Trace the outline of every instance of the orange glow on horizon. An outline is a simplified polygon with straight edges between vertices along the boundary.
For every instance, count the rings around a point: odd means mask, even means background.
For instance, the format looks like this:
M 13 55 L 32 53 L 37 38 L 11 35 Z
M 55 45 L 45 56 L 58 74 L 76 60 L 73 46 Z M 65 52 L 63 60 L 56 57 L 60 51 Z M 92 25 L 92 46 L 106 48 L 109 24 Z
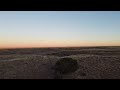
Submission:
M 63 41 L 60 42 L 50 41 L 48 42 L 34 43 L 33 42 L 29 43 L 31 42 L 27 43 L 28 42 L 24 43 L 5 43 L 0 45 L 0 48 L 30 48 L 34 47 L 32 48 L 42 47 L 40 48 L 45 47 L 74 47 L 89 46 L 120 46 L 120 43 L 111 42 L 113 43 L 107 42 L 101 42 L 103 43 L 99 42 L 92 42 L 82 41 L 80 42 L 76 41 L 72 41 L 66 42 L 68 41 L 64 42 L 66 41 L 62 42 Z

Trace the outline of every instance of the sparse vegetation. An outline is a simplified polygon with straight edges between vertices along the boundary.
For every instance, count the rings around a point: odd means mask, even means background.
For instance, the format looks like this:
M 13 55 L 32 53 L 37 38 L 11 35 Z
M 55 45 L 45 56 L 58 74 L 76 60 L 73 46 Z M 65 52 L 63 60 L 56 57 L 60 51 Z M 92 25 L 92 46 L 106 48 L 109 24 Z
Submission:
M 88 47 L 80 48 L 82 47 L 78 48 L 49 48 L 51 49 L 45 48 L 41 48 L 21 49 L 1 49 L 0 52 L 0 79 L 120 79 L 120 47 Z M 76 67 L 77 69 L 77 64 L 79 64 L 79 67 L 77 71 Z M 66 60 L 69 58 L 71 60 Z M 75 63 L 76 61 L 76 65 Z M 55 69 L 56 67 L 56 71 Z
M 75 60 L 71 58 L 63 58 L 59 60 L 58 60 L 55 65 L 55 69 L 57 73 L 58 72 L 62 74 L 72 73 L 73 72 L 77 70 L 78 69 L 78 65 L 77 60 Z

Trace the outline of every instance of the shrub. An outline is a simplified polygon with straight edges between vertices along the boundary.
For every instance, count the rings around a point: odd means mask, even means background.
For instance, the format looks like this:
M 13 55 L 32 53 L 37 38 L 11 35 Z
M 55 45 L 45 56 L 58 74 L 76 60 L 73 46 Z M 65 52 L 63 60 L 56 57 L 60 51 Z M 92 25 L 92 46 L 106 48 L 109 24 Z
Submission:
M 78 65 L 77 60 L 75 60 L 71 58 L 63 58 L 59 60 L 58 60 L 55 65 L 55 71 L 60 73 L 63 74 L 71 73 L 77 70 L 78 69 Z

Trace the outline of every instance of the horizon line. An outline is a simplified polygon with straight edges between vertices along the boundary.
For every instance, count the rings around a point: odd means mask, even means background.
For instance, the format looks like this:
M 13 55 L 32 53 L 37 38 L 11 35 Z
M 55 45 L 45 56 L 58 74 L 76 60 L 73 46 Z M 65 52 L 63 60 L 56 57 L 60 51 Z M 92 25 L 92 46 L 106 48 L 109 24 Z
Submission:
M 26 49 L 39 48 L 73 48 L 86 47 L 120 47 L 120 46 L 116 45 L 118 46 L 113 46 L 103 45 L 101 46 L 65 46 L 53 47 L 16 47 L 4 48 L 0 48 L 0 50 L 3 49 Z

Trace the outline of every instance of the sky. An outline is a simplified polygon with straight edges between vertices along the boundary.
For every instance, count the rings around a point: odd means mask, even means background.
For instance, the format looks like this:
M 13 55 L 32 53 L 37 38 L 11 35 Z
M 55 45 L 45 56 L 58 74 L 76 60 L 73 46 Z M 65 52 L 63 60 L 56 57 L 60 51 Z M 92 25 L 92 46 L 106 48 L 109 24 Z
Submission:
M 57 47 L 86 46 L 120 46 L 120 11 L 0 11 L 0 48 L 13 48 L 32 47 Z

